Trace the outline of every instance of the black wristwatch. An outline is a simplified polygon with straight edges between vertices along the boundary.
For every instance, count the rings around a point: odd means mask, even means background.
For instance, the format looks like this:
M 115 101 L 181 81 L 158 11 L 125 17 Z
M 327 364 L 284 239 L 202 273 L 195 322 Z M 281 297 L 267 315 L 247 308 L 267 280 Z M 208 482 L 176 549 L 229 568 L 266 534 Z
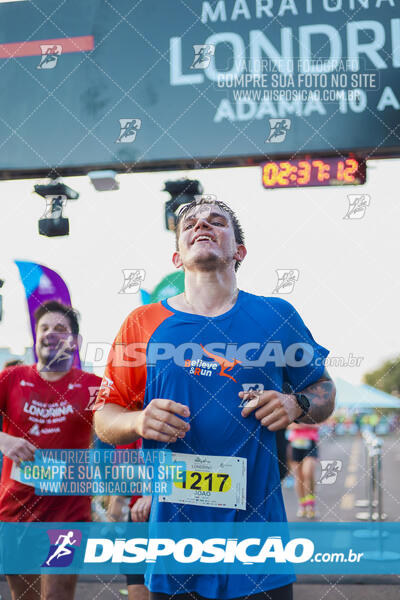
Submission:
M 299 419 L 303 418 L 308 412 L 310 408 L 311 403 L 310 402 L 306 395 L 302 393 L 298 393 L 294 394 L 296 400 L 298 404 L 302 410 L 302 414 L 296 419 L 294 421 L 295 423 L 299 423 Z

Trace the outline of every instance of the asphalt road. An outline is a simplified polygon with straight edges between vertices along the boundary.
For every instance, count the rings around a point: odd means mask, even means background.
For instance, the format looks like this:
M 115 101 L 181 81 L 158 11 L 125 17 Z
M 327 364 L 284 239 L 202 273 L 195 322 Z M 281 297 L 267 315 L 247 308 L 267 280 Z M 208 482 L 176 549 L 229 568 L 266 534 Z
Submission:
M 361 522 L 365 519 L 359 519 L 361 513 L 369 512 L 367 508 L 357 506 L 357 502 L 368 498 L 368 485 L 370 481 L 370 472 L 367 468 L 362 437 L 341 436 L 343 437 L 329 437 L 320 443 L 316 481 L 321 479 L 322 471 L 320 461 L 334 461 L 341 466 L 334 483 L 317 483 L 316 490 L 317 500 L 316 505 L 318 521 L 343 521 L 348 522 L 357 521 Z M 387 521 L 399 521 L 400 515 L 400 435 L 391 435 L 383 438 L 382 457 L 382 487 L 383 511 L 387 516 Z M 296 518 L 297 502 L 294 487 L 288 488 L 283 483 L 283 491 L 288 520 L 293 521 L 302 520 Z
M 399 600 L 400 594 L 400 577 L 388 576 L 373 577 L 365 576 L 361 577 L 356 581 L 354 577 L 352 582 L 339 576 L 329 578 L 321 575 L 318 581 L 315 576 L 309 579 L 305 576 L 298 581 L 294 586 L 294 600 L 378 600 Z M 78 582 L 75 600 L 115 600 L 127 598 L 127 589 L 123 579 L 118 576 L 117 580 L 99 576 L 95 580 Z M 0 581 L 0 600 L 12 600 L 6 582 Z

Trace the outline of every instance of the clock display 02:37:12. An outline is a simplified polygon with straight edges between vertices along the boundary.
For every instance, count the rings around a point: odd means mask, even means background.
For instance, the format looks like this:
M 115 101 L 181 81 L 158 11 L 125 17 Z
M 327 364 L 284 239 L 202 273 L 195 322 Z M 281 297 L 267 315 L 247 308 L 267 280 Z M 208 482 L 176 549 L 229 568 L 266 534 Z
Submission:
M 270 161 L 262 165 L 262 180 L 264 188 L 300 187 L 303 186 L 315 186 L 357 184 L 365 183 L 365 165 L 355 158 L 352 157 L 348 158 L 306 159 L 281 161 Z

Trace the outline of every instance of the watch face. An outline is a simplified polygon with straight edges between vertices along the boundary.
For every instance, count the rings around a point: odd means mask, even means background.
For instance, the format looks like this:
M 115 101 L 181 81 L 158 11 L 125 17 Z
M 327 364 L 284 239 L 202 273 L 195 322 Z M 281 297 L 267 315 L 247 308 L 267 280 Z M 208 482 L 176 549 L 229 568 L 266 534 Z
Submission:
M 308 410 L 310 406 L 310 402 L 308 398 L 303 394 L 298 394 L 296 396 L 298 403 L 304 412 Z

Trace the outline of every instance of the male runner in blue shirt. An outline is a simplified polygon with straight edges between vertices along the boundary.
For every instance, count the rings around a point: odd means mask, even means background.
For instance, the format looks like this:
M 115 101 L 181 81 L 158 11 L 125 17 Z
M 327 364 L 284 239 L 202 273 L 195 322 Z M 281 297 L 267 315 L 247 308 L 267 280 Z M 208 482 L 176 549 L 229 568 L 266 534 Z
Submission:
M 335 386 L 322 365 L 329 351 L 317 344 L 292 305 L 277 297 L 256 296 L 237 289 L 235 272 L 246 255 L 243 232 L 235 214 L 223 202 L 203 200 L 186 205 L 179 213 L 176 232 L 177 246 L 173 259 L 175 267 L 185 269 L 185 292 L 167 300 L 137 308 L 127 317 L 116 338 L 98 397 L 95 423 L 97 434 L 107 443 L 126 444 L 142 436 L 144 448 L 166 448 L 185 456 L 189 465 L 199 456 L 212 467 L 227 457 L 237 457 L 247 465 L 242 480 L 236 481 L 242 503 L 240 507 L 225 500 L 222 478 L 218 503 L 197 493 L 196 486 L 188 482 L 165 501 L 154 498 L 149 522 L 286 522 L 286 516 L 281 491 L 274 433 L 296 420 L 306 423 L 322 422 L 334 411 Z M 291 600 L 293 575 L 172 575 L 151 573 L 151 564 L 145 577 L 153 600 L 166 600 L 172 596 L 178 600 L 245 598 L 249 600 Z M 285 394 L 281 392 L 284 381 L 289 382 L 294 394 Z

